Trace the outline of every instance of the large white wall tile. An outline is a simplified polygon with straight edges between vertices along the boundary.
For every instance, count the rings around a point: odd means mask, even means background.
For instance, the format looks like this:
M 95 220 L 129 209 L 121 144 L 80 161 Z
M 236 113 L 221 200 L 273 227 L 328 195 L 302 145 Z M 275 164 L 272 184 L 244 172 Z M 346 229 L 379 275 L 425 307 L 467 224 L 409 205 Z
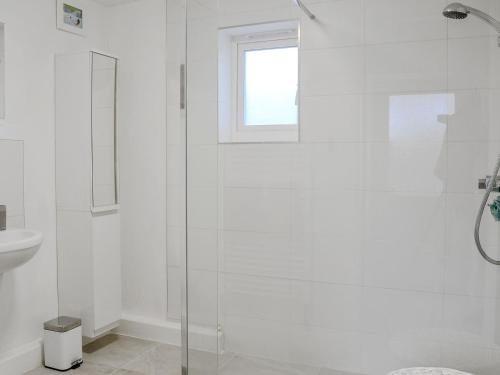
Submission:
M 444 343 L 441 347 L 442 356 L 441 361 L 442 365 L 448 368 L 459 368 L 468 373 L 474 373 L 494 374 L 498 372 L 498 360 L 492 359 L 492 349 L 471 344 L 465 340 L 461 342 Z
M 188 255 L 188 263 L 190 268 L 208 271 L 218 271 L 218 254 L 217 252 L 219 244 L 219 233 L 217 230 L 209 229 L 190 228 L 188 235 L 189 250 Z M 181 247 L 181 251 L 184 251 L 184 247 Z
M 312 216 L 313 224 L 312 230 L 318 234 L 324 234 L 335 235 L 339 237 L 354 238 L 358 236 L 362 231 L 365 217 L 363 193 L 360 191 L 346 191 L 332 194 L 329 190 L 322 191 L 316 190 L 311 192 L 312 208 L 313 212 Z
M 448 39 L 448 89 L 470 89 L 493 88 L 500 88 L 500 53 L 498 53 L 498 45 L 496 37 L 473 37 L 475 38 L 455 39 Z
M 450 104 L 450 108 L 448 120 L 448 140 L 452 142 L 471 141 L 500 141 L 500 129 L 498 123 L 500 116 L 500 90 L 494 89 L 479 89 L 475 90 L 460 90 L 454 91 L 449 93 Z
M 438 194 L 430 194 L 371 192 L 366 194 L 366 238 L 369 247 L 370 241 L 377 241 L 384 242 L 393 249 L 402 248 L 417 252 L 439 253 L 444 246 L 445 214 L 445 199 Z
M 188 19 L 191 20 L 199 19 L 200 18 L 215 17 L 218 10 L 218 6 L 219 4 L 217 0 L 199 0 L 195 1 L 190 1 L 186 3 Z M 183 17 L 183 14 L 179 14 L 179 18 Z
M 314 342 L 314 348 L 317 348 L 319 358 L 315 363 L 320 363 L 323 367 L 343 371 L 350 373 L 361 373 L 361 362 L 362 344 L 364 339 L 363 335 L 356 332 L 331 331 L 323 328 L 318 328 L 312 331 L 316 339 Z
M 308 186 L 318 190 L 338 191 L 349 190 L 358 190 L 362 188 L 363 146 L 361 143 L 348 142 L 344 143 L 326 143 L 310 145 L 305 146 L 306 156 L 309 162 L 307 168 L 310 174 L 310 180 L 305 182 Z
M 213 61 L 217 59 L 218 53 L 217 47 L 218 45 L 218 32 L 217 17 L 210 17 L 198 18 L 188 21 L 188 26 L 189 32 L 187 35 L 187 55 L 188 63 Z M 192 0 L 191 3 L 195 3 Z
M 311 50 L 302 52 L 301 69 L 301 92 L 305 96 L 330 95 L 352 93 L 362 93 L 364 90 L 364 51 L 363 47 L 344 47 L 325 50 Z
M 266 321 L 258 319 L 252 319 L 236 317 L 228 317 L 225 322 L 227 344 L 237 352 L 251 355 L 262 358 L 271 358 L 290 363 L 296 363 L 309 364 L 314 366 L 327 367 L 349 372 L 356 373 L 360 371 L 360 366 L 362 335 L 355 332 L 339 332 L 322 328 L 313 328 L 302 325 L 292 325 Z
M 188 195 L 187 212 L 189 228 L 208 229 L 218 229 L 218 196 L 216 188 L 189 188 Z M 182 211 L 183 206 L 182 202 L 180 202 L 180 208 Z M 177 199 L 180 197 L 177 194 Z
M 293 280 L 230 274 L 225 273 L 223 277 L 224 314 L 247 317 L 292 324 L 302 324 L 309 323 L 311 311 L 310 301 L 312 300 L 313 286 L 311 282 Z
M 282 233 L 266 233 L 239 231 L 223 231 L 222 236 L 223 256 L 222 254 L 223 271 L 235 274 L 239 274 L 308 280 L 312 278 L 312 263 L 313 255 L 311 251 L 312 241 L 310 234 L 296 232 Z
M 467 343 L 475 346 L 485 348 L 495 346 L 495 330 L 491 328 L 496 326 L 496 312 L 498 303 L 496 299 L 490 299 L 466 296 L 446 295 L 444 301 L 443 327 L 444 331 L 443 342 L 462 344 Z
M 214 145 L 190 145 L 188 149 L 187 158 L 187 172 L 188 170 L 187 178 L 188 178 L 187 182 L 190 187 L 195 188 L 217 188 L 219 176 L 218 173 L 218 148 Z
M 219 28 L 230 27 L 282 21 L 287 21 L 298 18 L 300 17 L 296 9 L 286 0 L 282 0 L 262 1 L 260 0 L 254 3 L 245 2 L 249 9 L 247 11 L 225 12 L 226 11 L 219 12 Z M 232 3 L 232 0 L 225 0 L 227 4 Z M 274 3 L 277 6 L 273 6 Z
M 297 178 L 303 173 L 299 168 L 303 165 L 296 159 L 300 157 L 298 153 L 298 146 L 294 144 L 228 144 L 221 147 L 223 155 L 223 168 L 221 172 L 223 175 L 224 186 L 233 187 L 291 188 L 296 186 Z
M 375 375 L 386 374 L 393 371 L 405 368 L 412 368 L 416 366 L 433 366 L 431 364 L 438 364 L 441 360 L 441 345 L 437 340 L 429 339 L 422 335 L 422 337 L 416 333 L 393 335 L 364 335 L 362 343 L 362 373 L 368 375 Z
M 437 142 L 410 142 L 366 143 L 366 150 L 365 185 L 368 190 L 383 191 L 416 192 L 438 193 L 445 191 L 446 183 L 446 165 L 447 161 L 446 142 L 438 139 Z
M 195 326 L 217 327 L 218 321 L 218 312 L 217 308 L 218 304 L 218 274 L 212 271 L 196 270 L 190 268 L 189 271 L 190 276 L 187 284 L 188 292 L 189 318 L 189 323 Z
M 302 98 L 300 103 L 301 109 L 301 120 L 300 125 L 301 137 L 301 141 L 305 143 L 318 142 L 359 141 L 362 137 L 363 105 L 363 96 L 359 94 L 357 95 L 341 95 L 331 96 L 309 97 Z
M 356 225 L 357 230 L 344 234 L 332 229 L 331 233 L 318 233 L 314 235 L 313 244 L 313 248 L 308 250 L 312 253 L 313 260 L 312 279 L 317 281 L 324 282 L 357 285 L 362 285 L 363 281 L 363 256 L 365 248 L 363 238 L 363 211 L 353 213 L 361 219 L 356 223 L 351 222 L 351 225 Z
M 169 266 L 167 270 L 167 294 L 168 308 L 167 315 L 168 319 L 179 320 L 181 319 L 181 313 L 182 309 L 181 302 L 182 299 L 181 294 L 181 288 L 182 282 L 181 278 L 184 277 L 182 269 L 179 267 L 173 267 Z
M 225 341 L 228 348 L 235 352 L 262 358 L 271 358 L 291 363 L 315 364 L 317 357 L 317 347 L 311 337 L 313 331 L 305 326 L 291 325 L 273 321 L 267 321 L 260 319 L 231 316 L 224 317 Z
M 339 1 L 325 2 L 311 5 L 310 10 L 317 15 L 317 21 L 304 20 L 302 23 L 301 32 L 301 48 L 306 49 L 312 49 L 336 47 L 340 46 L 359 45 L 363 44 L 364 40 L 364 21 L 362 16 L 364 0 L 337 0 Z
M 286 233 L 292 229 L 291 225 L 294 213 L 292 202 L 293 196 L 292 191 L 288 190 L 274 189 L 225 188 L 223 198 L 223 230 L 246 231 L 252 231 L 268 233 Z
M 193 100 L 198 101 L 198 100 L 213 103 L 217 100 L 218 83 L 217 78 L 218 67 L 217 62 L 217 55 L 213 56 L 200 61 L 196 60 L 192 61 L 188 60 L 188 67 L 191 79 L 187 83 L 187 99 L 189 103 Z M 190 106 L 188 109 L 188 116 L 192 112 Z M 177 76 L 179 73 L 177 70 Z
M 169 267 L 181 267 L 181 257 L 185 244 L 185 231 L 180 227 L 169 225 L 167 228 L 167 261 Z
M 360 332 L 362 325 L 363 288 L 359 286 L 340 285 L 325 283 L 312 283 L 311 287 L 312 293 L 310 305 L 307 312 L 310 319 L 309 323 L 315 326 L 323 327 L 327 329 L 331 329 L 337 332 Z
M 364 99 L 364 133 L 366 141 L 403 141 L 442 142 L 446 140 L 446 125 L 447 115 L 454 115 L 454 95 L 442 91 L 440 92 L 416 93 L 395 93 L 367 94 Z
M 372 44 L 392 42 L 425 40 L 442 39 L 446 39 L 446 20 L 441 14 L 443 9 L 446 4 L 446 0 L 365 0 L 366 43 Z
M 435 293 L 430 293 L 390 290 L 391 289 L 364 288 L 362 312 L 362 321 L 364 332 L 386 335 L 390 335 L 393 337 L 402 337 L 407 336 L 411 337 L 431 340 L 436 338 L 436 331 L 441 329 L 443 323 L 442 319 L 443 307 L 442 295 Z
M 446 40 L 438 40 L 430 41 L 376 45 L 370 45 L 366 47 L 366 92 L 402 92 L 423 91 L 442 90 L 446 89 Z
M 396 246 L 390 242 L 376 241 L 370 241 L 366 247 L 364 259 L 364 284 L 373 287 L 377 287 L 432 292 L 443 292 L 443 281 L 444 266 L 445 262 L 444 250 L 441 244 L 430 247 Z
M 255 0 L 250 2 L 243 0 L 219 0 L 218 6 L 219 12 L 224 13 L 233 13 L 248 12 L 266 9 L 278 8 L 283 7 L 290 6 L 289 1 L 285 0 Z
M 217 144 L 218 138 L 218 131 L 217 127 L 218 123 L 217 102 L 213 100 L 211 101 L 192 99 L 189 103 L 189 120 L 187 123 L 187 134 L 186 136 L 188 145 L 196 144 L 211 145 Z M 176 116 L 180 118 L 180 114 L 176 106 L 177 113 Z M 180 141 L 184 141 L 183 137 Z

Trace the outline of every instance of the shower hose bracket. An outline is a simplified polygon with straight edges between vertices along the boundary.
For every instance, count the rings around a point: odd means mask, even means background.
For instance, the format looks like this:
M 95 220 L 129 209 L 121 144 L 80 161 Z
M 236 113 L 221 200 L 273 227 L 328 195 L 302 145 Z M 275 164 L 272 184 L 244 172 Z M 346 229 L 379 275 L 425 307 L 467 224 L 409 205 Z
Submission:
M 479 179 L 478 182 L 478 189 L 482 190 L 486 190 L 492 179 L 492 176 L 486 176 L 486 178 Z M 492 192 L 495 192 L 500 193 L 500 177 L 497 177 L 493 187 Z

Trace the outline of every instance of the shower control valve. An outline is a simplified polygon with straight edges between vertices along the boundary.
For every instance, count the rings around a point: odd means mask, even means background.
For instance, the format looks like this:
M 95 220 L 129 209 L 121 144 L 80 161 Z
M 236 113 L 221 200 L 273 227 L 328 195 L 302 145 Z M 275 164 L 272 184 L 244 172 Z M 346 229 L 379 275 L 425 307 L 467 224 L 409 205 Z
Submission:
M 480 179 L 478 181 L 478 188 L 481 190 L 486 190 L 489 185 L 492 181 L 492 176 L 486 176 L 486 178 Z M 500 192 L 500 177 L 497 177 L 495 182 L 494 180 L 493 182 L 494 186 L 493 187 L 493 191 L 498 192 Z

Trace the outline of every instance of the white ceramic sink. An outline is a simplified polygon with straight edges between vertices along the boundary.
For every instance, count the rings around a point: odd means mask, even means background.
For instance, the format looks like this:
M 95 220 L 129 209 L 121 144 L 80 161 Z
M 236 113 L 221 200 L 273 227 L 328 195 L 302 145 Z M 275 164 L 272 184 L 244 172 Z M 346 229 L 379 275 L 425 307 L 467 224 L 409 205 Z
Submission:
M 20 266 L 30 260 L 37 252 L 43 240 L 43 236 L 40 232 L 26 229 L 8 229 L 4 231 L 0 231 L 0 274 L 1 274 Z

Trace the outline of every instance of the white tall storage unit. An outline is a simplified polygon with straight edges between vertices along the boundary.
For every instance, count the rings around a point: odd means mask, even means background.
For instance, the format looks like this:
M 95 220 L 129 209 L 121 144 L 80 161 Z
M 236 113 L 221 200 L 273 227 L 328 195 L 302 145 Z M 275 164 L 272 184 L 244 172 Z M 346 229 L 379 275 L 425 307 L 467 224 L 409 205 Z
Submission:
M 118 190 L 118 171 L 116 151 L 116 76 L 117 58 L 91 51 L 84 53 L 55 56 L 56 91 L 56 180 L 57 214 L 58 279 L 60 315 L 82 318 L 82 331 L 84 336 L 93 338 L 117 326 L 121 316 L 121 270 L 120 247 L 120 224 Z

